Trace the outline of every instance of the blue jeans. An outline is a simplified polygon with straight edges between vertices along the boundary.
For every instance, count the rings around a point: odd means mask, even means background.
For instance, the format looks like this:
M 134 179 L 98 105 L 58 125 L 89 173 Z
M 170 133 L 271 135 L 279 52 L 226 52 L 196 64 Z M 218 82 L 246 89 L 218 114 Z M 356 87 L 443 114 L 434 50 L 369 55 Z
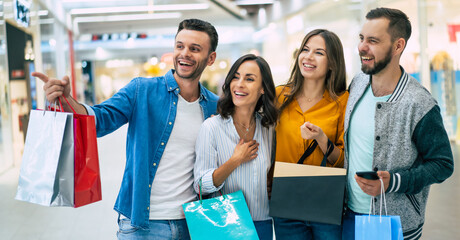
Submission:
M 258 236 L 260 240 L 273 240 L 273 231 L 272 220 L 266 220 L 262 221 L 254 221 L 254 223 Z
M 342 228 L 340 225 L 327 224 L 307 221 L 294 220 L 290 219 L 278 218 L 274 218 L 274 224 L 276 240 L 309 240 L 313 239 L 322 240 L 334 240 L 336 239 L 341 240 Z
M 142 239 L 149 240 L 189 240 L 190 238 L 187 225 L 185 219 L 177 220 L 149 220 L 149 229 L 144 229 L 132 226 L 130 219 L 122 219 L 118 221 L 119 229 L 117 235 L 118 240 L 138 240 Z
M 354 240 L 355 238 L 355 216 L 358 215 L 366 215 L 368 214 L 363 214 L 357 213 L 348 208 L 345 212 L 345 214 L 343 218 L 343 222 L 342 227 L 343 225 L 342 238 L 344 240 Z

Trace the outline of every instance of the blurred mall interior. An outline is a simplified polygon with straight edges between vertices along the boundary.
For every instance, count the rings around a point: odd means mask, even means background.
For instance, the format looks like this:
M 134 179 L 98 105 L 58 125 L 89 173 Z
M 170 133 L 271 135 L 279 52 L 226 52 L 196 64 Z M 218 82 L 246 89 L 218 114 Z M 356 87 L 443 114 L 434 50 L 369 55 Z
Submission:
M 218 94 L 225 76 L 233 62 L 241 55 L 251 53 L 263 56 L 269 63 L 277 86 L 286 82 L 292 65 L 293 55 L 306 33 L 315 28 L 325 28 L 334 32 L 339 36 L 344 47 L 348 84 L 361 67 L 357 49 L 358 35 L 366 13 L 376 7 L 387 7 L 400 9 L 408 15 L 412 23 L 413 32 L 401 60 L 403 68 L 426 87 L 438 101 L 455 156 L 455 164 L 459 163 L 460 120 L 460 1 L 456 0 L 98 0 L 0 0 L 0 217 L 0 239 L 114 239 L 117 228 L 115 213 L 112 209 L 121 180 L 125 158 L 124 153 L 126 126 L 109 136 L 99 139 L 99 151 L 103 190 L 103 201 L 78 209 L 47 208 L 14 200 L 30 110 L 44 107 L 43 82 L 30 76 L 30 72 L 37 71 L 60 78 L 65 75 L 70 76 L 73 96 L 80 101 L 91 105 L 99 103 L 110 97 L 133 78 L 139 76 L 161 76 L 172 68 L 172 51 L 178 24 L 184 18 L 198 18 L 211 22 L 217 29 L 219 36 L 216 63 L 205 70 L 201 80 L 208 88 Z M 427 218 L 422 239 L 457 239 L 460 234 L 460 209 L 458 201 L 460 197 L 460 177 L 457 171 L 444 184 L 432 186 L 426 214 Z

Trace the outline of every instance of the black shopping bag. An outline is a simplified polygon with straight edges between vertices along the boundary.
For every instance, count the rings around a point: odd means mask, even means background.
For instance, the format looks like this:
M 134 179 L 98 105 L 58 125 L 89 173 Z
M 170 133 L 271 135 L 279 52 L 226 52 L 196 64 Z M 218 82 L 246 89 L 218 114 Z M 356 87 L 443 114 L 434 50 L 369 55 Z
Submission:
M 324 223 L 330 224 L 341 225 L 343 206 L 346 177 L 346 169 L 295 164 L 280 162 L 276 162 L 274 172 L 270 205 L 270 215 L 276 217 Z

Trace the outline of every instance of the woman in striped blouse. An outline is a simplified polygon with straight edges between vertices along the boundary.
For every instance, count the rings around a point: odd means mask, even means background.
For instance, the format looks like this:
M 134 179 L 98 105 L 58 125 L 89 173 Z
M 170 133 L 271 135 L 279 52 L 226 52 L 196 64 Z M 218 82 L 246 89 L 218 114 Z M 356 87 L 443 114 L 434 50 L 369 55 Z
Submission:
M 209 194 L 221 190 L 223 195 L 242 190 L 246 200 L 258 234 L 260 239 L 273 239 L 272 228 L 272 221 L 268 214 L 267 176 L 271 163 L 272 141 L 274 125 L 277 120 L 277 112 L 275 106 L 275 88 L 270 69 L 266 61 L 262 58 L 249 53 L 241 57 L 234 63 L 229 72 L 222 87 L 223 93 L 217 105 L 218 116 L 207 119 L 202 125 L 196 143 L 196 160 L 194 170 L 194 188 L 198 192 L 200 179 L 202 186 L 202 193 Z

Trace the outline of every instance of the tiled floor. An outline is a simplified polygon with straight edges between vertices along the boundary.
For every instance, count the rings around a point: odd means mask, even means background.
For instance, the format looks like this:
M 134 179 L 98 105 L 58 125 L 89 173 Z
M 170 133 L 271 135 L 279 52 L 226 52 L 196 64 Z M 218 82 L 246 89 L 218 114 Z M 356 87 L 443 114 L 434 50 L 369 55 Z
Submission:
M 76 209 L 68 208 L 51 208 L 14 200 L 17 184 L 19 169 L 13 168 L 0 176 L 0 239 L 5 240 L 36 240 L 63 240 L 93 240 L 116 239 L 117 223 L 116 225 L 117 214 L 113 211 L 113 207 L 121 181 L 124 167 L 126 126 L 112 134 L 99 139 L 98 143 L 102 181 L 103 201 Z M 460 174 L 456 170 L 454 175 L 442 184 L 432 186 L 428 203 L 425 225 L 422 240 L 452 240 L 460 238 Z M 460 161 L 460 145 L 453 145 L 457 168 Z

